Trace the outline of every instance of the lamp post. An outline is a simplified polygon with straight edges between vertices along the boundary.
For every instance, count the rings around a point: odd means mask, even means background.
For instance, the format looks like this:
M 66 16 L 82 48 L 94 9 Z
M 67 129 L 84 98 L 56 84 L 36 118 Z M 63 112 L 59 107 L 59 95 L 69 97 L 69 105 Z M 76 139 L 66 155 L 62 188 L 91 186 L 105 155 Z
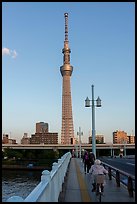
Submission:
M 111 145 L 111 157 L 115 156 L 114 155 L 113 144 L 113 143 Z
M 80 154 L 79 152 L 80 155 L 79 155 L 81 159 L 81 136 L 83 135 L 83 132 L 81 132 L 81 127 L 79 127 L 79 132 L 77 132 L 77 134 L 79 137 L 79 142 Z
M 85 103 L 85 107 L 92 107 L 92 151 L 94 154 L 96 159 L 96 140 L 95 125 L 95 106 L 97 107 L 101 107 L 101 99 L 98 97 L 96 101 L 96 106 L 94 102 L 95 101 L 94 98 L 94 85 L 92 85 L 92 100 L 88 100 L 90 99 L 88 97 L 86 98 Z M 90 101 L 93 103 L 90 105 Z
M 125 138 L 123 142 L 124 144 L 124 155 L 126 158 L 126 148 L 127 140 Z

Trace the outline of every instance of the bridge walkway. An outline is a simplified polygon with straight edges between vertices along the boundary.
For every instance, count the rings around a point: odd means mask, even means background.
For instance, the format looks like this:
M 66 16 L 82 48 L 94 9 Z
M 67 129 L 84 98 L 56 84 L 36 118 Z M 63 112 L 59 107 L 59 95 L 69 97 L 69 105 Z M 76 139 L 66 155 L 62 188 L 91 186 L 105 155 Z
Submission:
M 64 184 L 63 185 L 63 189 L 59 197 L 59 202 L 99 202 L 97 197 L 94 192 L 90 191 L 92 190 L 92 179 L 91 174 L 85 174 L 84 172 L 84 168 L 83 164 L 82 159 L 78 158 L 71 158 Z M 135 194 L 134 197 L 129 197 L 128 191 L 126 187 L 125 186 L 121 184 L 121 186 L 117 188 L 116 182 L 112 176 L 112 180 L 109 180 L 108 176 L 106 174 L 106 183 L 104 187 L 104 194 L 102 197 L 102 202 L 135 202 Z

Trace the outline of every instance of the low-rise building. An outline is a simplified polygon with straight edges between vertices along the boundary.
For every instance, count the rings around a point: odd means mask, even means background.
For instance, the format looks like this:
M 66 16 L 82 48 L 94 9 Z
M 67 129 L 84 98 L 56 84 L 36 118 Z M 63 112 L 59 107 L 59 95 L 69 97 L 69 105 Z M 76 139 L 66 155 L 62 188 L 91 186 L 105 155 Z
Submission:
M 127 143 L 131 144 L 135 144 L 135 136 L 131 135 L 126 137 L 128 137 L 128 139 Z
M 24 133 L 24 134 L 21 140 L 21 144 L 30 144 L 30 138 L 29 138 L 27 133 Z
M 103 144 L 104 142 L 104 136 L 102 135 L 96 135 L 96 144 Z M 89 136 L 89 144 L 92 144 L 92 136 Z
M 9 135 L 7 134 L 3 134 L 2 144 L 17 144 L 16 139 L 9 139 Z
M 30 144 L 43 144 L 41 143 L 48 144 L 58 144 L 58 133 L 54 133 L 46 132 L 44 133 L 38 133 L 32 134 L 30 140 Z
M 128 140 L 127 133 L 123 131 L 119 131 L 117 130 L 113 132 L 113 143 L 116 144 L 124 144 L 128 143 Z

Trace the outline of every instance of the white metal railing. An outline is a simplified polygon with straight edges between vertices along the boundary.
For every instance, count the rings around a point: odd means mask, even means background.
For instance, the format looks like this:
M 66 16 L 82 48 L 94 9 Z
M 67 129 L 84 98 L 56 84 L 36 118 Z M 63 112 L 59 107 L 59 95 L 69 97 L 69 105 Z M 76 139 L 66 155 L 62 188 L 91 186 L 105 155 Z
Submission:
M 62 190 L 62 185 L 64 181 L 64 178 L 66 174 L 69 162 L 70 162 L 71 154 L 69 151 L 68 153 L 64 154 L 59 160 L 58 158 L 58 162 L 54 162 L 52 165 L 52 169 L 51 171 L 45 170 L 42 172 L 41 181 L 28 196 L 24 199 L 22 197 L 18 196 L 13 196 L 6 200 L 8 201 L 5 202 L 58 202 L 58 198 L 60 193 Z

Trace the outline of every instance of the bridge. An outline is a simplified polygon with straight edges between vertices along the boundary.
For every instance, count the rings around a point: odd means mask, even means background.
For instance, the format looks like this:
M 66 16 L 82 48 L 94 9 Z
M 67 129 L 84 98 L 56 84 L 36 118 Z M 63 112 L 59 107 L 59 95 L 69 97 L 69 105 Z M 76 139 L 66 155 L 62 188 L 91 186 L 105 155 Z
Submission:
M 56 150 L 56 149 L 60 150 L 64 149 L 62 150 L 71 150 L 75 149 L 79 147 L 79 144 L 74 144 L 76 145 L 72 144 L 2 144 L 2 150 L 6 149 L 4 148 L 21 149 L 51 149 Z M 119 149 L 123 148 L 130 149 L 135 149 L 135 144 L 118 144 L 106 143 L 104 144 L 96 144 L 96 149 Z M 92 149 L 92 144 L 82 143 L 81 146 L 82 149 L 86 149 L 88 150 Z
M 92 144 L 83 143 L 81 144 L 44 144 L 2 144 L 2 150 L 3 152 L 5 148 L 18 149 L 38 149 L 49 150 L 49 149 L 54 151 L 59 150 L 59 151 L 62 150 L 64 151 L 64 153 L 69 151 L 73 153 L 77 158 L 79 154 L 80 156 L 80 151 L 82 150 L 81 154 L 84 150 L 92 150 Z M 96 144 L 97 157 L 98 156 L 105 155 L 109 156 L 108 155 L 112 156 L 121 154 L 125 156 L 128 155 L 134 155 L 135 153 L 135 144 L 118 144 L 106 143 L 104 144 Z
M 97 197 L 94 192 L 91 191 L 92 182 L 91 175 L 87 174 L 84 174 L 83 164 L 80 158 L 72 158 L 70 152 L 68 152 L 59 159 L 58 158 L 58 162 L 53 163 L 52 169 L 51 171 L 45 170 L 42 172 L 41 181 L 28 196 L 24 199 L 19 196 L 13 196 L 9 198 L 6 202 L 98 202 Z M 132 176 L 127 174 L 128 180 L 128 186 L 120 185 L 120 180 L 116 178 L 116 181 L 113 177 L 113 180 L 110 172 L 106 178 L 106 184 L 104 187 L 104 192 L 105 196 L 102 196 L 102 202 L 135 202 L 135 190 L 132 185 L 131 181 L 136 179 Z M 119 174 L 120 170 L 115 169 Z M 107 169 L 107 163 L 106 166 Z

